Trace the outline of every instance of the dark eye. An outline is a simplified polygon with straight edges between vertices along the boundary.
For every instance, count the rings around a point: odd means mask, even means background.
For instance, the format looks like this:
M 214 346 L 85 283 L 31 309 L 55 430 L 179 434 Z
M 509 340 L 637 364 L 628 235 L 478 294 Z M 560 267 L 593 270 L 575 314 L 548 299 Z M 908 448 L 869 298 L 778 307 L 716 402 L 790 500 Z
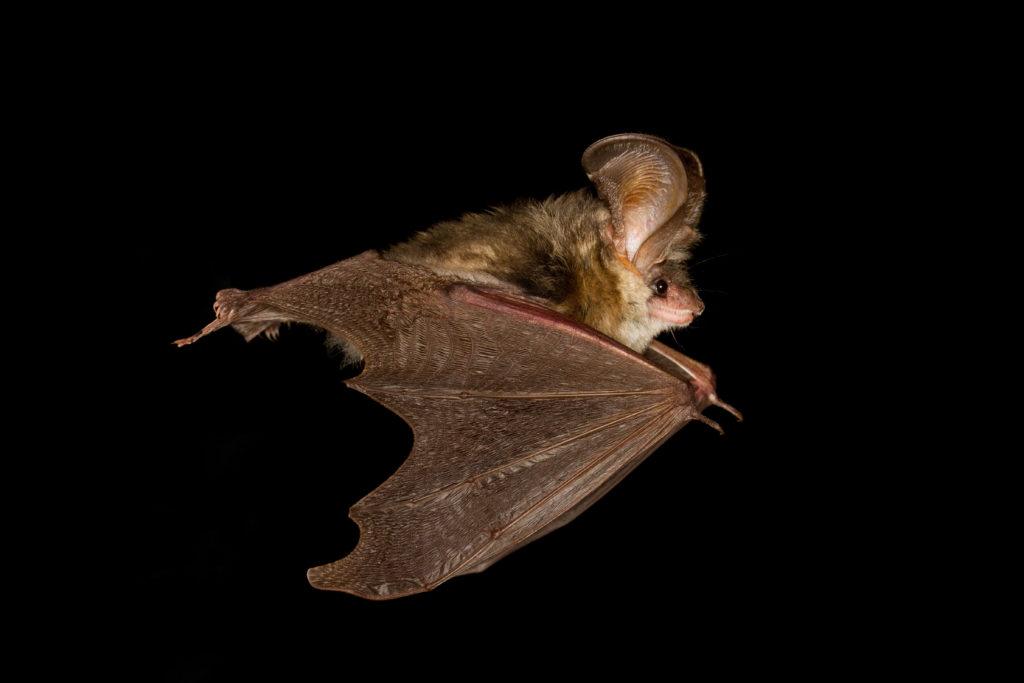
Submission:
M 654 283 L 653 287 L 655 294 L 662 297 L 665 296 L 669 288 L 668 283 L 664 279 L 660 279 Z

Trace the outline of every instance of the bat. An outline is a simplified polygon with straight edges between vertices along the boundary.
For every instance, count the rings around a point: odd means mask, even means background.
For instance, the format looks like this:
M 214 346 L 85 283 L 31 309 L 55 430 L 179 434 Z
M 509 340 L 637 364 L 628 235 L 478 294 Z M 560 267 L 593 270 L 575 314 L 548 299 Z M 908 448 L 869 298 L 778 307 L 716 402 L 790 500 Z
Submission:
M 260 335 L 275 337 L 284 323 L 299 322 L 325 329 L 350 363 L 362 363 L 361 373 L 345 383 L 400 415 L 414 429 L 413 451 L 393 475 L 349 509 L 361 532 L 357 547 L 343 559 L 308 570 L 308 580 L 315 588 L 343 591 L 368 599 L 389 599 L 427 591 L 456 576 L 482 571 L 509 553 L 573 520 L 685 424 L 694 420 L 723 431 L 701 412 L 714 405 L 742 419 L 740 413 L 718 398 L 711 369 L 653 339 L 660 331 L 685 326 L 704 310 L 685 268 L 704 199 L 703 171 L 695 154 L 648 135 L 625 134 L 599 140 L 584 152 L 583 166 L 597 190 L 520 203 L 437 225 L 388 250 L 372 250 L 280 284 L 252 290 L 224 289 L 216 294 L 215 320 L 196 334 L 176 342 L 180 347 L 229 325 L 248 341 Z

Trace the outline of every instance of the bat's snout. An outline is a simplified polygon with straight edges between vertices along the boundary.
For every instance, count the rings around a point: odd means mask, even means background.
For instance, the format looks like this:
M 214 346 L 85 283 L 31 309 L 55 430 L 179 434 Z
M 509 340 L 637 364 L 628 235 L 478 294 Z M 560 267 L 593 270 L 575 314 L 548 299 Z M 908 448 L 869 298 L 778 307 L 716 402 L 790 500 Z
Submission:
M 672 284 L 664 296 L 654 296 L 649 301 L 649 312 L 656 317 L 676 325 L 684 326 L 690 324 L 695 318 L 703 313 L 705 306 L 695 290 L 689 287 L 682 287 Z

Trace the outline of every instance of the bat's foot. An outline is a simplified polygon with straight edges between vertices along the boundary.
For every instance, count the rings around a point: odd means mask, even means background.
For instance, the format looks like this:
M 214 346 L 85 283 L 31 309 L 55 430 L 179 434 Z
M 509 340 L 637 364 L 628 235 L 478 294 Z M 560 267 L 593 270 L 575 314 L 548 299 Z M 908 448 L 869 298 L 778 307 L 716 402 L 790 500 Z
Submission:
M 205 336 L 222 328 L 231 325 L 248 341 L 262 334 L 273 340 L 277 337 L 281 323 L 291 321 L 287 316 L 263 304 L 251 302 L 252 293 L 260 290 L 249 292 L 232 288 L 222 290 L 217 293 L 214 308 L 216 319 L 192 336 L 177 340 L 173 343 L 180 347 L 190 344 Z
M 235 322 L 237 315 L 237 304 L 244 292 L 237 289 L 232 288 L 218 291 L 213 306 L 216 318 L 197 333 L 188 337 L 172 342 L 179 347 L 191 344 L 205 336 Z
M 228 320 L 217 319 L 207 325 L 200 331 L 188 337 L 172 342 L 179 347 L 191 344 L 201 338 L 230 324 Z

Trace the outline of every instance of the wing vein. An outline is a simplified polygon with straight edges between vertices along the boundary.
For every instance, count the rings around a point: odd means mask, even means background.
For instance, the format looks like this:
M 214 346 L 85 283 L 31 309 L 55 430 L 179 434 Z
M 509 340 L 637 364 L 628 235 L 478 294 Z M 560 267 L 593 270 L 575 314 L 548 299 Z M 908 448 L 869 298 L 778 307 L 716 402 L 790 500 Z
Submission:
M 596 391 L 556 393 L 552 392 L 536 393 L 486 392 L 475 389 L 452 389 L 444 391 L 439 391 L 435 389 L 421 390 L 400 385 L 373 386 L 367 390 L 377 393 L 407 395 L 440 400 L 454 400 L 484 398 L 501 399 L 524 399 L 535 400 L 602 397 L 620 397 L 666 395 L 665 389 L 642 389 L 626 391 L 619 390 L 611 391 Z M 367 389 L 365 383 L 349 381 L 349 385 Z
M 672 412 L 672 408 L 665 408 L 655 418 L 641 425 L 603 451 L 599 457 L 592 460 L 575 474 L 532 505 L 525 511 L 497 531 L 494 536 L 499 537 L 516 524 L 520 519 L 539 507 L 544 505 L 556 494 L 583 476 L 622 448 L 623 444 L 633 442 L 639 435 L 648 430 L 652 424 L 658 423 L 660 419 Z M 657 434 L 654 438 L 644 441 L 644 448 L 637 449 L 640 453 L 651 443 L 657 441 Z
M 656 418 L 643 424 L 604 450 L 598 458 L 593 459 L 570 478 L 557 486 L 550 492 L 518 514 L 504 526 L 492 533 L 492 540 L 499 538 L 530 514 L 547 503 L 553 497 L 620 450 L 623 444 L 630 442 L 649 429 L 652 424 L 656 424 L 663 418 L 673 412 L 673 407 L 666 407 Z M 434 587 L 458 574 L 461 569 L 468 565 L 472 566 L 473 561 L 490 548 L 491 543 L 486 543 L 462 560 L 439 579 L 429 583 Z M 637 452 L 643 452 L 661 437 L 661 429 L 644 441 L 644 447 Z M 631 461 L 627 459 L 622 465 L 604 478 L 606 480 L 611 477 L 620 469 Z M 519 543 L 523 543 L 537 532 L 542 530 L 547 525 L 542 525 Z M 636 413 L 648 412 L 641 410 Z
M 576 433 L 542 449 L 530 452 L 523 456 L 507 462 L 464 480 L 425 493 L 417 497 L 365 506 L 358 503 L 353 507 L 353 511 L 366 512 L 402 507 L 418 507 L 429 501 L 437 498 L 468 484 L 474 484 L 480 480 L 516 466 L 546 453 L 562 447 L 575 441 L 595 434 L 638 417 L 646 413 L 659 409 L 664 404 L 655 404 L 615 416 L 582 432 Z M 618 448 L 621 440 L 613 448 Z M 413 453 L 417 450 L 415 443 Z

